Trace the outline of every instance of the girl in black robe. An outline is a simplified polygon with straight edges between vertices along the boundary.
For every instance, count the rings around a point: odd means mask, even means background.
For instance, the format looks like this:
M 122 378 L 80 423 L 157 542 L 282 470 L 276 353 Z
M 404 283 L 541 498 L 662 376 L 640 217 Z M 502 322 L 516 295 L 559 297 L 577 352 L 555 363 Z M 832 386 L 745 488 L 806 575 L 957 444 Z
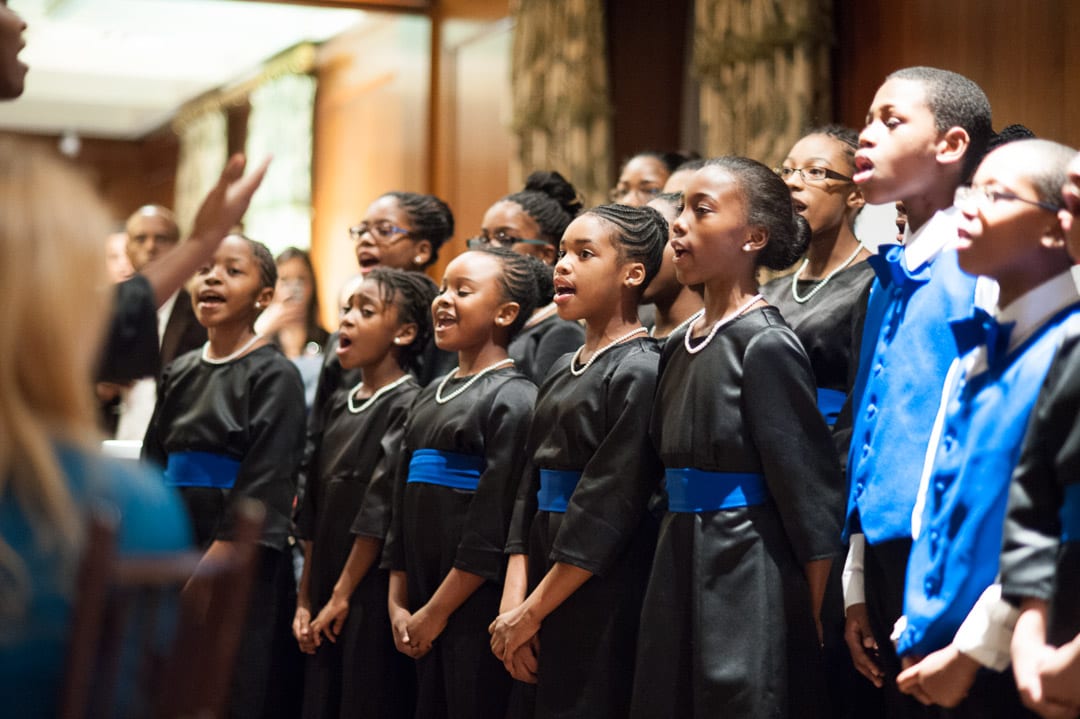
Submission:
M 537 681 L 535 717 L 624 717 L 628 714 L 638 620 L 656 531 L 646 508 L 659 483 L 662 467 L 646 438 L 660 352 L 637 317 L 641 292 L 658 271 L 668 234 L 666 221 L 655 209 L 612 205 L 592 209 L 573 222 L 564 234 L 555 274 L 556 300 L 562 318 L 586 321 L 586 341 L 578 351 L 557 361 L 542 387 L 534 414 L 528 445 L 529 464 L 521 482 L 507 552 L 511 555 L 500 615 L 492 625 L 491 648 L 516 679 Z
M 505 250 L 465 252 L 447 266 L 441 290 L 432 305 L 436 341 L 441 349 L 457 351 L 460 367 L 421 391 L 409 412 L 399 464 L 392 524 L 384 553 L 391 572 L 389 610 L 395 644 L 402 653 L 417 659 L 417 718 L 504 719 L 511 680 L 489 651 L 485 629 L 497 612 L 504 574 L 503 550 L 519 477 L 524 464 L 524 442 L 535 396 L 535 385 L 513 367 L 505 349 L 535 305 L 536 288 L 526 258 Z
M 253 332 L 254 320 L 273 296 L 277 268 L 265 246 L 235 234 L 225 239 L 211 260 L 196 272 L 192 302 L 199 322 L 207 328 L 209 340 L 203 348 L 181 356 L 164 370 L 155 412 L 143 443 L 143 457 L 165 468 L 166 482 L 179 488 L 191 517 L 198 544 L 206 550 L 205 562 L 229 555 L 233 538 L 232 507 L 238 498 L 255 498 L 264 504 L 266 513 L 254 586 L 234 672 L 228 712 L 229 717 L 295 717 L 299 707 L 300 655 L 287 630 L 295 600 L 295 585 L 289 553 L 285 549 L 296 476 L 303 443 L 305 416 L 303 388 L 297 368 L 275 347 Z
M 558 244 L 566 228 L 583 208 L 576 189 L 560 173 L 553 171 L 538 171 L 530 174 L 523 189 L 503 198 L 491 206 L 484 215 L 480 234 L 468 242 L 471 248 L 500 247 L 533 257 L 544 266 L 536 268 L 539 275 L 546 267 L 547 281 L 542 280 L 537 307 L 507 349 L 518 369 L 539 385 L 555 361 L 564 354 L 574 351 L 584 341 L 584 331 L 578 323 L 562 319 L 556 312 L 551 284 L 552 268 L 556 258 Z
M 348 310 L 341 322 L 337 355 L 345 370 L 359 369 L 363 379 L 358 385 L 336 392 L 327 407 L 319 443 L 307 472 L 310 481 L 297 518 L 297 532 L 306 554 L 292 631 L 306 654 L 304 719 L 356 717 L 408 717 L 413 714 L 414 676 L 412 662 L 395 651 L 387 613 L 388 572 L 376 566 L 391 517 L 393 478 L 408 409 L 420 388 L 408 372 L 431 336 L 430 305 L 437 288 L 423 274 L 387 269 L 373 269 L 349 299 Z
M 705 315 L 668 339 L 663 355 L 650 434 L 664 465 L 669 507 L 663 519 L 642 614 L 631 717 L 828 717 L 820 652 L 820 607 L 831 560 L 838 550 L 843 501 L 837 456 L 823 418 L 816 408 L 813 373 L 797 337 L 757 292 L 756 268 L 788 266 L 803 251 L 810 232 L 804 220 L 796 215 L 786 186 L 771 170 L 750 159 L 727 157 L 711 161 L 690 179 L 672 241 L 678 278 L 688 284 L 704 283 Z

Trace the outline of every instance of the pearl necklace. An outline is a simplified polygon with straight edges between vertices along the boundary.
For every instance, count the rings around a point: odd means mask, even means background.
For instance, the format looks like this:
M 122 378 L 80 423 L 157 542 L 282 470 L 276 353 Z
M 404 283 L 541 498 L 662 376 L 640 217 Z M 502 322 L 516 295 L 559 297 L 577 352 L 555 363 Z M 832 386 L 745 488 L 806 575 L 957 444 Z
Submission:
M 727 317 L 717 320 L 708 334 L 701 343 L 696 346 L 692 346 L 691 341 L 691 335 L 693 334 L 694 324 L 698 318 L 703 318 L 705 310 L 701 310 L 693 316 L 684 336 L 684 345 L 687 352 L 691 354 L 696 354 L 704 349 L 711 341 L 720 328 L 728 324 L 740 316 L 754 304 L 764 297 L 759 293 L 754 296 L 747 302 L 738 308 L 734 313 Z
M 514 365 L 514 360 L 510 358 L 506 358 L 486 367 L 473 375 L 467 382 L 446 396 L 443 396 L 443 390 L 450 379 L 454 377 L 460 367 L 455 367 L 454 370 L 447 374 L 436 388 L 435 399 L 438 404 L 445 404 L 463 393 L 468 389 L 485 374 L 491 371 L 504 367 L 508 367 Z
M 585 348 L 584 344 L 577 350 L 573 356 L 569 367 L 570 371 L 573 376 L 581 376 L 594 362 L 598 358 L 605 352 L 613 347 L 622 343 L 630 339 L 639 334 L 648 332 L 645 327 L 639 327 L 617 338 L 608 344 L 594 352 L 588 361 L 582 366 L 580 370 L 575 370 L 574 365 L 580 361 L 580 357 Z
M 700 315 L 702 311 L 698 311 L 680 323 L 670 331 L 666 337 L 673 335 L 680 330 L 686 327 Z M 655 337 L 655 326 L 648 331 L 650 337 Z
M 792 297 L 797 303 L 802 304 L 806 303 L 813 297 L 837 274 L 849 266 L 864 248 L 860 242 L 853 253 L 839 266 L 829 273 L 813 287 L 805 297 L 799 297 L 797 290 L 797 284 L 802 273 L 809 263 L 809 258 L 805 258 L 799 269 L 794 273 L 791 288 Z
M 233 361 L 242 355 L 254 346 L 263 336 L 256 334 L 250 340 L 237 350 L 225 357 L 219 358 L 212 358 L 209 356 L 210 342 L 208 341 L 203 345 L 202 352 L 202 360 L 211 364 L 224 364 Z
M 525 324 L 522 329 L 529 329 L 539 324 L 553 315 L 557 313 L 557 307 L 554 302 L 552 302 L 536 311 L 530 319 Z
M 359 407 L 355 406 L 355 396 L 363 386 L 363 380 L 350 390 L 348 397 L 348 410 L 354 414 L 358 414 L 366 410 L 382 396 L 393 390 L 411 379 L 411 375 L 405 374 L 400 378 L 378 389 L 362 404 Z

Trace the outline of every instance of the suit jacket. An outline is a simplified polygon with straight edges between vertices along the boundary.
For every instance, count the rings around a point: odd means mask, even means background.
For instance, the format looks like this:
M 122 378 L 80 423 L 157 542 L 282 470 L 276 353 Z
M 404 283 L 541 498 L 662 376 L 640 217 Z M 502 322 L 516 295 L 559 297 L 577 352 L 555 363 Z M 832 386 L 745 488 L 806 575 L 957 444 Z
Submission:
M 175 358 L 201 346 L 207 341 L 207 330 L 199 324 L 192 307 L 191 297 L 187 291 L 181 288 L 178 293 L 163 334 L 160 350 L 160 361 L 158 367 L 158 373 Z

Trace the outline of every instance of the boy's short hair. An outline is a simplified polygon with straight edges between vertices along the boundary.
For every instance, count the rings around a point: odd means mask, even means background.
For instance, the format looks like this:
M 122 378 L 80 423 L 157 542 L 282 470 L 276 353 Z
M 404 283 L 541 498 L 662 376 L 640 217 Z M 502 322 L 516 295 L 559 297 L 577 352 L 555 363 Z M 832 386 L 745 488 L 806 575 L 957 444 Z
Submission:
M 960 127 L 968 133 L 970 144 L 965 154 L 962 168 L 963 172 L 962 181 L 967 181 L 984 156 L 993 134 L 990 102 L 981 88 L 973 81 L 957 73 L 932 67 L 919 66 L 901 69 L 890 74 L 886 80 L 896 79 L 917 82 L 924 88 L 927 105 L 934 117 L 936 129 L 942 133 L 953 127 Z
M 1075 149 L 1052 141 L 1041 139 L 1018 140 L 1008 145 L 1024 152 L 1024 164 L 1033 169 L 1029 171 L 1025 170 L 1024 175 L 1032 185 L 1040 201 L 1058 206 L 1062 204 L 1062 188 L 1066 181 L 1068 165 L 1077 154 Z

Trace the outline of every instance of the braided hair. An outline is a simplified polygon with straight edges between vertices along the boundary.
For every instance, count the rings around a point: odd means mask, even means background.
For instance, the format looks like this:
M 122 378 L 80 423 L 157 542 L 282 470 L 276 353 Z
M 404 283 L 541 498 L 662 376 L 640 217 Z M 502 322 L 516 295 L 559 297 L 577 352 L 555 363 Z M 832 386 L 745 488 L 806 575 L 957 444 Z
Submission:
M 277 266 L 273 256 L 268 248 L 264 244 L 239 233 L 229 235 L 244 240 L 249 246 L 259 272 L 261 287 L 275 288 L 277 280 Z
M 439 248 L 452 237 L 454 230 L 454 219 L 451 211 L 445 202 L 434 195 L 399 191 L 386 192 L 382 197 L 391 197 L 395 199 L 406 214 L 414 228 L 412 235 L 417 239 L 426 240 L 431 244 L 431 255 L 424 267 L 430 266 L 437 260 Z
M 526 214 L 538 224 L 543 239 L 557 246 L 567 226 L 583 210 L 583 205 L 574 186 L 557 171 L 537 171 L 530 174 L 523 190 L 506 196 L 502 200 L 517 203 Z
M 421 357 L 433 335 L 431 305 L 438 292 L 438 288 L 432 280 L 422 273 L 381 267 L 373 269 L 366 277 L 364 281 L 374 281 L 379 285 L 380 298 L 385 308 L 392 305 L 397 308 L 399 324 L 416 324 L 416 336 L 412 342 L 398 347 L 398 361 L 400 366 L 407 371 L 414 372 L 419 371 Z
M 836 124 L 830 124 L 812 128 L 804 133 L 803 137 L 814 135 L 822 135 L 834 139 L 842 145 L 843 155 L 850 169 L 854 171 L 854 157 L 859 145 L 858 132 L 851 128 Z
M 624 261 L 641 262 L 645 268 L 645 278 L 639 289 L 644 290 L 659 271 L 662 262 L 664 247 L 669 238 L 668 224 L 662 214 L 655 209 L 647 206 L 638 207 L 616 204 L 608 204 L 589 209 L 586 214 L 592 214 L 608 223 L 614 231 L 613 240 Z
M 513 323 L 508 327 L 508 339 L 513 339 L 523 327 L 530 317 L 538 304 L 538 290 L 535 270 L 533 263 L 535 259 L 514 252 L 508 249 L 491 247 L 475 251 L 494 256 L 501 264 L 502 270 L 499 279 L 505 301 L 516 302 L 520 309 Z
M 794 211 L 789 188 L 771 169 L 752 159 L 736 156 L 725 156 L 709 160 L 706 166 L 719 168 L 729 174 L 735 181 L 743 198 L 747 211 L 747 225 L 764 228 L 767 234 L 767 244 L 757 255 L 756 264 L 776 271 L 787 268 L 803 255 L 811 237 L 811 230 L 806 220 Z

